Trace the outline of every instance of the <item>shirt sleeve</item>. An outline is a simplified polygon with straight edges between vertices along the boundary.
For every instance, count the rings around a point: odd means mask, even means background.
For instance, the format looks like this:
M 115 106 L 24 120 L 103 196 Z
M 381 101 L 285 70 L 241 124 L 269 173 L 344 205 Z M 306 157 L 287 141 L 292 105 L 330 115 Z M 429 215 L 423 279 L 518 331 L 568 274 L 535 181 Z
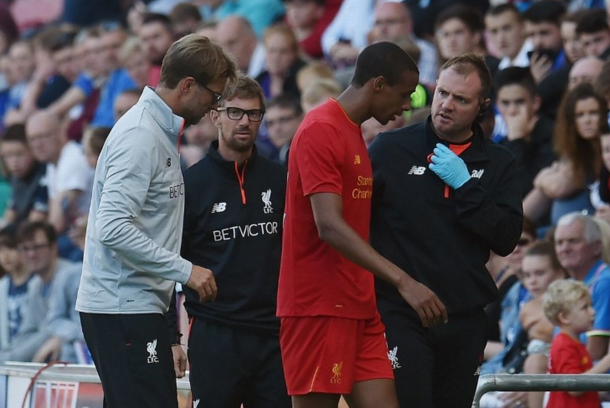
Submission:
M 94 90 L 95 86 L 93 79 L 87 74 L 81 73 L 74 82 L 74 86 L 80 89 L 84 93 L 86 97 L 89 97 Z
M 57 193 L 73 190 L 87 191 L 92 183 L 92 172 L 81 147 L 75 144 L 67 144 L 64 149 L 68 149 L 66 157 L 61 158 L 61 165 L 57 167 L 57 176 L 56 174 L 57 184 L 56 189 Z
M 460 224 L 466 229 L 488 242 L 490 249 L 500 256 L 506 256 L 513 251 L 521 234 L 523 222 L 523 216 L 520 181 L 515 160 L 511 158 L 495 165 L 503 167 L 497 181 L 491 191 L 486 190 L 477 178 L 473 177 L 461 187 L 455 190 L 456 214 Z
M 555 350 L 551 349 L 551 363 L 553 366 L 553 372 L 556 374 L 582 374 L 584 371 L 583 358 L 586 358 L 579 351 L 575 345 L 563 343 L 563 347 L 557 348 Z
M 586 336 L 610 336 L 610 278 L 603 278 L 594 283 L 592 297 L 593 303 L 593 307 L 595 311 L 595 319 L 592 331 L 588 332 Z
M 298 164 L 302 182 L 304 195 L 309 195 L 317 193 L 331 193 L 342 194 L 342 178 L 340 170 L 340 153 L 342 152 L 340 140 L 340 136 L 333 127 L 326 123 L 314 122 L 304 129 L 299 141 L 299 145 L 295 153 L 295 159 Z

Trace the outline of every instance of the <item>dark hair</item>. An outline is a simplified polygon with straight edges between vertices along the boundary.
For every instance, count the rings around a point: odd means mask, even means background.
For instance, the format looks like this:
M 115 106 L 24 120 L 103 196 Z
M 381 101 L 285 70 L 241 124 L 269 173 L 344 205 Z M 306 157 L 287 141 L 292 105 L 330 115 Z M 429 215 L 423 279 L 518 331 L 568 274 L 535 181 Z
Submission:
M 610 61 L 605 61 L 603 65 L 600 73 L 596 79 L 594 83 L 594 89 L 600 94 L 610 101 Z
M 119 96 L 124 95 L 131 95 L 139 98 L 141 95 L 143 91 L 142 89 L 138 88 L 129 88 L 120 92 Z
M 575 31 L 578 36 L 584 33 L 589 34 L 596 33 L 602 31 L 608 32 L 609 28 L 608 22 L 607 22 L 605 10 L 598 8 L 594 9 L 590 9 L 585 13 L 578 19 Z
M 481 15 L 474 7 L 461 4 L 456 4 L 447 8 L 446 8 L 438 14 L 435 23 L 435 29 L 437 30 L 447 21 L 453 19 L 457 19 L 464 23 L 472 33 L 481 32 L 485 29 L 485 25 Z
M 476 71 L 480 79 L 481 85 L 480 102 L 488 98 L 491 90 L 491 86 L 492 78 L 488 67 L 483 56 L 472 53 L 468 53 L 453 58 L 449 60 L 441 67 L 440 72 L 445 70 L 451 68 L 460 74 L 465 76 Z
M 108 136 L 110 134 L 111 128 L 105 127 L 93 127 L 85 130 L 85 140 L 88 146 L 93 153 L 99 155 Z
M 548 241 L 540 241 L 535 243 L 525 252 L 524 256 L 546 256 L 550 259 L 551 263 L 551 267 L 555 270 L 559 270 L 563 269 L 557 257 L 555 247 L 553 243 Z
M 191 20 L 198 22 L 202 21 L 202 17 L 197 6 L 193 3 L 181 2 L 175 5 L 172 9 L 169 15 L 170 21 L 173 23 L 179 23 Z
M 496 95 L 503 87 L 511 85 L 518 85 L 526 89 L 531 96 L 537 95 L 538 93 L 537 87 L 534 79 L 529 69 L 525 67 L 518 67 L 514 66 L 503 69 L 497 72 L 494 79 L 494 87 Z
M 229 84 L 235 81 L 237 69 L 235 61 L 217 44 L 211 41 L 206 37 L 195 34 L 190 34 L 183 37 L 171 45 L 163 59 L 159 84 L 171 89 L 175 88 L 180 80 L 186 77 L 193 77 L 199 84 L 204 86 L 221 78 L 225 77 L 229 80 Z
M 0 142 L 19 142 L 27 145 L 27 141 L 25 128 L 24 124 L 19 123 L 15 124 L 9 126 L 5 131 L 1 138 L 0 137 Z
M 50 224 L 44 221 L 33 221 L 35 222 L 26 221 L 18 228 L 17 235 L 17 243 L 20 244 L 26 241 L 33 239 L 35 235 L 38 231 L 42 231 L 47 238 L 49 244 L 52 245 L 57 242 L 57 235 L 54 227 Z
M 297 96 L 291 93 L 283 93 L 274 97 L 268 101 L 267 105 L 267 109 L 275 108 L 276 107 L 282 109 L 289 109 L 293 111 L 297 115 L 301 115 L 303 112 L 300 100 Z
M 564 4 L 556 0 L 541 0 L 533 3 L 523 14 L 524 21 L 525 20 L 535 24 L 544 23 L 551 23 L 555 25 L 560 26 L 563 16 L 566 12 L 566 8 Z
M 516 15 L 519 21 L 523 21 L 523 17 L 518 8 L 512 3 L 503 3 L 490 8 L 485 15 L 495 17 L 500 15 L 506 12 L 511 12 Z
M 224 106 L 226 101 L 236 98 L 248 99 L 253 98 L 258 98 L 260 103 L 260 108 L 264 113 L 265 109 L 265 102 L 264 93 L 260 85 L 256 81 L 240 72 L 237 75 L 237 80 L 233 83 L 225 87 L 222 98 L 218 106 Z
M 419 70 L 416 64 L 410 56 L 396 44 L 384 41 L 367 46 L 360 54 L 356 62 L 355 72 L 351 82 L 354 87 L 359 88 L 363 86 L 370 80 L 379 76 L 383 76 L 390 87 L 402 80 L 401 75 L 406 71 L 419 74 Z
M 523 217 L 523 222 L 522 233 L 525 233 L 529 235 L 533 238 L 535 239 L 537 236 L 537 228 L 535 223 L 527 217 Z
M 74 44 L 75 39 L 78 33 L 74 30 L 65 28 L 63 27 L 49 26 L 38 33 L 34 40 L 35 44 L 46 50 L 47 50 L 53 53 L 70 47 Z
M 574 11 L 566 13 L 563 17 L 561 21 L 562 23 L 565 22 L 569 22 L 578 23 L 579 19 L 581 18 L 588 13 L 589 9 L 579 9 Z
M 600 139 L 596 138 L 592 140 L 587 140 L 578 135 L 576 125 L 575 109 L 578 102 L 591 98 L 597 100 L 600 110 L 600 130 L 602 134 L 608 132 L 607 113 L 608 113 L 607 102 L 600 94 L 596 93 L 591 83 L 582 83 L 566 93 L 559 108 L 556 121 L 554 138 L 555 144 L 555 150 L 558 156 L 565 158 L 570 162 L 578 180 L 585 182 L 588 175 L 598 175 L 602 165 Z
M 0 230 L 0 247 L 5 247 L 13 249 L 17 248 L 17 243 L 15 235 L 15 228 L 11 225 L 10 225 Z
M 148 12 L 143 14 L 142 21 L 142 25 L 150 24 L 155 23 L 159 23 L 166 27 L 167 32 L 173 33 L 170 17 L 166 15 L 158 13 Z

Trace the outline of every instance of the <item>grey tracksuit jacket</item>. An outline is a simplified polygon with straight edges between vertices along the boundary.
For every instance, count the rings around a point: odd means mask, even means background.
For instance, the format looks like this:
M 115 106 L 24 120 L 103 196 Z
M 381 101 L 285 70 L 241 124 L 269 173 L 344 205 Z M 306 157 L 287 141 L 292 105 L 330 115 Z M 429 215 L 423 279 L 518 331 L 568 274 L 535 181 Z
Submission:
M 146 88 L 137 104 L 115 124 L 103 148 L 97 164 L 87 230 L 83 269 L 75 310 L 88 313 L 123 314 L 162 313 L 167 311 L 175 282 L 186 283 L 190 276 L 192 264 L 179 256 L 183 226 L 184 186 L 178 155 L 178 142 L 184 123 L 182 118 L 173 114 L 168 105 L 150 88 Z

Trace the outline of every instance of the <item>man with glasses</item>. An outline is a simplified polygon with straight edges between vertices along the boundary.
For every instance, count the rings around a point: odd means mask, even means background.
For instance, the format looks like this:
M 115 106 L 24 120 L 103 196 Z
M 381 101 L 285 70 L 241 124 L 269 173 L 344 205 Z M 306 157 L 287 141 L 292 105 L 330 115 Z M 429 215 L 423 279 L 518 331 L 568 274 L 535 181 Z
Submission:
M 73 263 L 58 257 L 57 248 L 57 237 L 54 229 L 48 222 L 26 222 L 19 229 L 17 235 L 17 247 L 31 272 L 36 275 L 29 288 L 22 312 L 23 316 L 21 327 L 9 347 L 0 350 L 0 364 L 10 361 L 42 362 L 63 361 L 74 363 L 78 362 L 73 342 L 82 339 L 82 332 L 78 316 L 74 308 L 82 266 L 80 263 Z
M 240 74 L 236 85 L 227 87 L 220 107 L 209 114 L 218 131 L 218 140 L 213 142 L 206 157 L 190 168 L 185 175 L 185 213 L 182 254 L 186 259 L 212 270 L 219 288 L 218 295 L 214 303 L 201 303 L 196 291 L 186 287 L 186 309 L 191 319 L 191 328 L 189 340 L 190 381 L 194 404 L 210 408 L 239 408 L 242 404 L 247 407 L 274 408 L 291 407 L 284 380 L 279 344 L 279 321 L 275 316 L 278 274 L 280 261 L 286 178 L 286 169 L 258 155 L 255 142 L 265 111 L 265 103 L 262 88 L 252 79 Z
M 80 260 L 82 256 L 82 252 L 74 246 L 67 236 L 68 232 L 74 225 L 77 218 L 87 213 L 90 202 L 90 194 L 93 177 L 93 171 L 87 162 L 82 147 L 74 141 L 68 141 L 62 127 L 60 118 L 46 110 L 35 112 L 28 118 L 25 129 L 28 144 L 35 158 L 40 162 L 46 164 L 46 182 L 48 191 L 49 209 L 48 221 L 52 224 L 59 235 L 59 254 L 67 259 Z
M 303 112 L 299 98 L 291 94 L 280 94 L 269 101 L 267 105 L 267 112 L 265 117 L 265 121 L 267 129 L 268 139 L 272 147 L 267 157 L 276 162 L 286 166 L 287 164 L 288 152 L 293 138 L 303 118 Z
M 235 63 L 219 46 L 199 35 L 187 35 L 173 44 L 164 57 L 159 87 L 145 89 L 137 104 L 120 118 L 107 139 L 97 165 L 86 237 L 83 273 L 76 307 L 81 314 L 84 336 L 103 384 L 105 404 L 111 407 L 174 408 L 178 407 L 175 375 L 183 376 L 186 360 L 177 338 L 170 339 L 165 318 L 176 281 L 195 290 L 200 301 L 214 301 L 217 287 L 211 270 L 195 265 L 179 256 L 183 222 L 184 186 L 178 153 L 183 127 L 196 123 L 216 105 L 227 83 L 236 77 Z

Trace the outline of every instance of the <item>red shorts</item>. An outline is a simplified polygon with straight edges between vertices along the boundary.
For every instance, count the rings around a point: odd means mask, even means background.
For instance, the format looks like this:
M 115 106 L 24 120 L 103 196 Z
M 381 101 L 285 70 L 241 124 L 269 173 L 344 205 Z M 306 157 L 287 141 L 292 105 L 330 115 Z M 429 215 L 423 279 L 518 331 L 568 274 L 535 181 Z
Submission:
M 304 395 L 310 393 L 350 394 L 354 383 L 364 381 L 378 379 L 395 379 L 388 356 L 388 350 L 385 335 L 385 328 L 378 314 L 374 318 L 366 320 L 349 319 L 325 316 L 307 317 L 281 317 L 280 343 L 286 382 L 289 395 Z

